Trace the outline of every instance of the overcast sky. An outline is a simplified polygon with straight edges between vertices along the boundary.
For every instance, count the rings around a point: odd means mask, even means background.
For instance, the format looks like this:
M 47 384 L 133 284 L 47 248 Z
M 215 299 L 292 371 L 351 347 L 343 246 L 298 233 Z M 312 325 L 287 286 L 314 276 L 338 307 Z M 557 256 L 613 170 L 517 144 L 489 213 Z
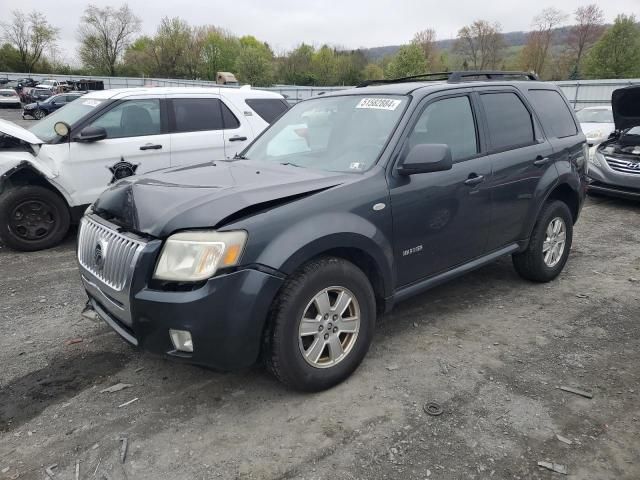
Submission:
M 238 35 L 252 34 L 271 45 L 276 52 L 290 49 L 303 41 L 318 46 L 324 43 L 349 48 L 370 47 L 407 43 L 416 31 L 427 28 L 435 28 L 439 40 L 454 37 L 459 28 L 477 19 L 500 22 L 504 31 L 528 30 L 533 16 L 545 7 L 555 6 L 569 13 L 593 0 L 405 0 L 229 0 L 225 1 L 197 0 L 178 1 L 172 0 L 131 0 L 127 3 L 143 21 L 143 33 L 153 33 L 163 16 L 179 16 L 194 25 L 212 24 L 227 29 Z M 88 2 L 84 0 L 21 0 L 17 2 L 6 0 L 0 4 L 0 20 L 9 19 L 11 9 L 19 8 L 24 11 L 35 9 L 44 13 L 52 24 L 61 28 L 59 46 L 61 56 L 69 61 L 75 59 L 76 31 L 80 16 Z M 595 0 L 605 13 L 607 22 L 611 22 L 618 13 L 640 13 L 640 0 Z M 94 4 L 101 6 L 120 4 L 95 0 Z

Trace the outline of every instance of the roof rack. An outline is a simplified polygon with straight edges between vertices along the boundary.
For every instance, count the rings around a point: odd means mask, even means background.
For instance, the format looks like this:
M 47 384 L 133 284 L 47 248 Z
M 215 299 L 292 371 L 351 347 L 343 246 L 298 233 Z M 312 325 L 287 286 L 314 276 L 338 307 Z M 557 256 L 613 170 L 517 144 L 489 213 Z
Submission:
M 518 71 L 500 71 L 478 70 L 476 71 L 461 71 L 441 72 L 427 73 L 392 79 L 372 80 L 366 80 L 357 85 L 357 88 L 365 87 L 371 85 L 390 84 L 414 81 L 440 81 L 445 80 L 450 83 L 455 83 L 465 81 L 483 81 L 494 80 L 517 79 L 522 80 L 537 81 L 538 77 L 534 73 Z

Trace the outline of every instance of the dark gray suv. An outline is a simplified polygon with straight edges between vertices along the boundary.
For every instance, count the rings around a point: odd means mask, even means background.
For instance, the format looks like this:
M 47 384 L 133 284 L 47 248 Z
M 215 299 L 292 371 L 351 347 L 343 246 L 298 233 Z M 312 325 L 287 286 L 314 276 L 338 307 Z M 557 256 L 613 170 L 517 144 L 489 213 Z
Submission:
M 105 191 L 82 219 L 77 253 L 91 309 L 132 345 L 173 358 L 224 370 L 249 366 L 262 357 L 278 379 L 297 389 L 314 391 L 331 387 L 349 376 L 362 361 L 372 340 L 376 317 L 397 302 L 509 254 L 519 275 L 534 282 L 549 282 L 562 271 L 570 252 L 572 233 L 585 196 L 586 141 L 563 94 L 553 85 L 539 82 L 530 75 L 511 72 L 459 72 L 376 82 L 297 103 L 232 161 L 222 159 L 121 180 Z

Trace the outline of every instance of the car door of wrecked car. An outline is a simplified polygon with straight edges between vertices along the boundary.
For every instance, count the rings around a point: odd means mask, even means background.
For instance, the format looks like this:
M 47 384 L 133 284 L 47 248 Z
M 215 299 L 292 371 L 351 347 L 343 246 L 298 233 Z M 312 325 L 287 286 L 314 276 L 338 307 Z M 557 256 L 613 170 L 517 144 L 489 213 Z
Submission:
M 484 156 L 482 142 L 474 103 L 469 90 L 459 90 L 454 94 L 446 92 L 435 97 L 431 96 L 418 108 L 406 135 L 400 146 L 399 164 L 411 148 L 418 144 L 448 144 L 452 152 L 453 169 L 446 171 L 401 176 L 394 169 L 389 178 L 391 202 L 393 211 L 394 255 L 396 260 L 397 286 L 404 286 L 441 272 L 480 256 L 485 252 L 491 212 L 490 198 L 486 185 L 491 175 L 491 167 Z

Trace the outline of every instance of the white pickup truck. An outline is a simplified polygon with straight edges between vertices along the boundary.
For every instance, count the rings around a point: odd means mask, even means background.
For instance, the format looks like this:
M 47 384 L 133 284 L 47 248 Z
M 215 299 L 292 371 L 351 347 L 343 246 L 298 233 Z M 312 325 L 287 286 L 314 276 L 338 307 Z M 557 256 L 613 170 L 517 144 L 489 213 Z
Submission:
M 64 238 L 70 226 L 108 185 L 122 178 L 164 168 L 229 159 L 242 150 L 289 106 L 283 97 L 275 93 L 247 88 L 214 87 L 210 88 L 138 88 L 92 92 L 46 117 L 28 130 L 0 119 L 0 241 L 14 250 L 32 251 L 52 247 Z

